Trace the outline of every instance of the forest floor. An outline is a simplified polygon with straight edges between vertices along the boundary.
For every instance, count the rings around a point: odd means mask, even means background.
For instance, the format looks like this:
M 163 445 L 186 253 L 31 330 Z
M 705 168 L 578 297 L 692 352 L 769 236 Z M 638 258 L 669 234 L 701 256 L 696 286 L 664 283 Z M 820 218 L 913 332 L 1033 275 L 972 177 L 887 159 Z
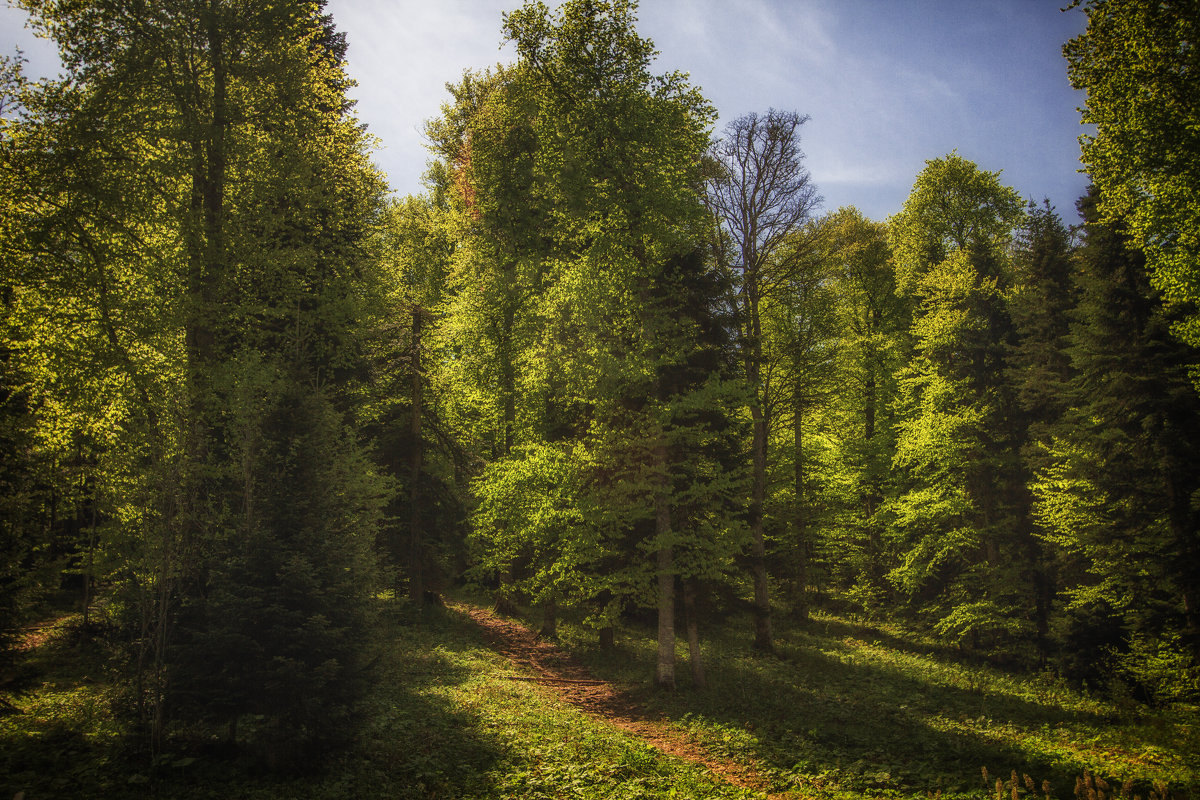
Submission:
M 637 738 L 666 755 L 699 765 L 724 781 L 740 788 L 765 792 L 771 784 L 755 765 L 716 755 L 675 726 L 662 713 L 652 713 L 612 682 L 597 678 L 577 659 L 523 624 L 499 616 L 489 609 L 475 605 L 459 603 L 451 605 L 452 610 L 467 616 L 480 628 L 489 645 L 519 668 L 531 673 L 532 681 L 553 692 L 560 700 Z
M 114 679 L 120 650 L 102 631 L 81 637 L 75 615 L 29 631 L 19 667 L 27 691 L 11 697 L 16 710 L 0 716 L 0 800 L 80 797 L 281 800 L 285 798 L 431 800 L 596 798 L 624 800 L 898 799 L 987 800 L 1011 800 L 1072 799 L 1077 779 L 1089 774 L 1096 783 L 1095 798 L 1200 798 L 1200 715 L 1196 708 L 1156 709 L 1082 694 L 1047 674 L 1023 674 L 978 662 L 908 631 L 822 614 L 803 624 L 779 619 L 775 654 L 756 653 L 747 618 L 712 613 L 702 633 L 708 688 L 689 686 L 685 645 L 679 644 L 679 690 L 665 693 L 652 685 L 656 652 L 653 626 L 631 621 L 621 628 L 615 647 L 600 648 L 594 632 L 567 616 L 554 643 L 534 635 L 532 617 L 505 618 L 465 595 L 443 607 L 416 608 L 382 597 L 373 680 L 342 749 L 316 755 L 299 771 L 269 773 L 251 744 L 232 751 L 221 744 L 225 729 L 183 728 L 153 762 L 129 748 L 128 695 Z M 252 741 L 255 719 L 245 718 L 241 729 Z

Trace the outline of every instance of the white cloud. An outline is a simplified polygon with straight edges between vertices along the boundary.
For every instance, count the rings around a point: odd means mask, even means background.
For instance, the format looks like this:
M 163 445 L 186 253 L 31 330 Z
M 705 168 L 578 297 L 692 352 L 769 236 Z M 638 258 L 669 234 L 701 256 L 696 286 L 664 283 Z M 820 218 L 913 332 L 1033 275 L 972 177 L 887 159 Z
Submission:
M 1069 208 L 1087 180 L 1075 174 L 1078 99 L 1066 87 L 1059 46 L 1083 26 L 1083 14 L 1060 15 L 1055 4 L 1000 0 L 978 7 L 951 0 L 859 1 L 829 0 L 641 0 L 639 31 L 661 50 L 657 71 L 684 70 L 715 104 L 725 122 L 740 114 L 772 107 L 812 114 L 802 133 L 807 162 L 830 207 L 854 201 L 868 214 L 883 216 L 896 210 L 924 161 L 956 148 L 986 169 L 1001 169 L 1019 190 L 1037 196 L 1047 192 L 1060 208 Z M 516 58 L 512 48 L 500 49 L 502 12 L 520 5 L 521 0 L 330 0 L 328 9 L 350 41 L 349 69 L 360 84 L 354 91 L 360 117 L 384 145 L 375 157 L 400 193 L 416 191 L 428 156 L 421 133 L 425 120 L 435 117 L 448 97 L 443 85 L 458 80 L 466 68 L 484 68 Z M 13 42 L 30 37 L 20 28 L 25 15 L 0 4 L 0 45 L 9 53 Z M 33 65 L 52 63 L 44 72 L 57 71 L 49 44 L 35 41 L 28 49 Z

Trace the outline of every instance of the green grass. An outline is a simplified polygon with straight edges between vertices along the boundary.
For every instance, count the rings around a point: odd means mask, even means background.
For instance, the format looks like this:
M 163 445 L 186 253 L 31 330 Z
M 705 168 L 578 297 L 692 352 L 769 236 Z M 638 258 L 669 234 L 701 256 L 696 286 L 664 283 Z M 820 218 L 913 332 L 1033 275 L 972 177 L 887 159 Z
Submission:
M 651 689 L 655 643 L 650 629 L 626 628 L 612 652 L 598 649 L 591 635 L 568 621 L 561 624 L 561 641 L 601 676 L 624 683 L 639 700 L 720 755 L 758 766 L 779 794 L 796 798 L 987 797 L 997 775 L 1007 779 L 1011 771 L 1051 784 L 1053 796 L 1069 798 L 1084 768 L 1118 786 L 1129 779 L 1144 798 L 1153 782 L 1167 782 L 1176 797 L 1200 796 L 1200 752 L 1195 713 L 1118 709 L 1070 690 L 1045 676 L 1021 676 L 957 660 L 954 653 L 898 630 L 863 625 L 831 617 L 817 617 L 810 625 L 779 628 L 777 655 L 754 654 L 748 619 L 704 630 L 709 689 L 687 689 L 685 649 L 680 645 L 680 691 L 665 694 Z M 375 682 L 351 745 L 315 764 L 306 775 L 267 776 L 252 758 L 213 747 L 176 745 L 153 765 L 126 750 L 126 732 L 111 711 L 122 699 L 111 687 L 103 645 L 79 643 L 65 629 L 34 653 L 35 689 L 20 701 L 25 713 L 0 718 L 0 799 L 24 790 L 27 800 L 52 797 L 217 798 L 730 798 L 762 797 L 718 782 L 703 769 L 663 755 L 618 730 L 574 711 L 534 684 L 509 680 L 513 667 L 487 648 L 470 622 L 451 610 L 429 609 L 419 618 L 404 606 L 387 604 Z M 990 772 L 986 793 L 982 767 Z
M 1031 775 L 1040 796 L 1042 781 L 1049 781 L 1053 797 L 1073 797 L 1076 779 L 1085 769 L 1117 786 L 1129 781 L 1144 798 L 1156 783 L 1167 783 L 1176 797 L 1200 796 L 1200 740 L 1195 709 L 1167 713 L 1138 708 L 1118 709 L 1073 691 L 1047 675 L 1021 676 L 955 659 L 954 653 L 900 631 L 857 624 L 830 616 L 816 616 L 809 624 L 778 629 L 776 656 L 754 654 L 749 619 L 702 631 L 709 688 L 664 694 L 649 689 L 655 649 L 651 630 L 627 630 L 617 650 L 605 652 L 579 626 L 562 625 L 562 640 L 599 675 L 615 680 L 636 681 L 641 701 L 659 710 L 713 750 L 765 765 L 777 791 L 796 791 L 811 797 L 871 797 L 984 796 L 984 767 L 993 795 L 996 776 Z M 678 671 L 686 685 L 685 649 L 680 646 Z
M 111 713 L 115 695 L 102 677 L 102 652 L 60 637 L 40 648 L 35 658 L 42 673 L 37 690 L 20 701 L 25 713 L 0 718 L 0 799 L 24 790 L 27 800 L 51 797 L 252 798 L 535 798 L 745 798 L 759 796 L 715 781 L 704 770 L 666 756 L 614 728 L 561 705 L 550 693 L 530 683 L 507 680 L 514 668 L 486 647 L 470 624 L 452 611 L 429 609 L 420 620 L 391 607 L 375 682 L 353 744 L 306 774 L 287 778 L 265 775 L 251 759 L 181 751 L 164 754 L 154 768 L 122 749 L 121 728 Z

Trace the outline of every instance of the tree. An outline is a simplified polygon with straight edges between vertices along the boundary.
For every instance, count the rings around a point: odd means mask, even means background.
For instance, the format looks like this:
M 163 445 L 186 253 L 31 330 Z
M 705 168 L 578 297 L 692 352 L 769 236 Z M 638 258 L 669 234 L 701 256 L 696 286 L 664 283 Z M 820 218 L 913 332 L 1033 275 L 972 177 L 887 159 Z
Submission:
M 1119 226 L 1104 223 L 1095 189 L 1079 204 L 1085 221 L 1083 244 L 1079 252 L 1079 304 L 1070 321 L 1069 348 L 1072 371 L 1066 394 L 1070 404 L 1055 432 L 1034 490 L 1042 537 L 1061 554 L 1068 636 L 1064 646 L 1069 668 L 1080 678 L 1096 667 L 1071 658 L 1071 652 L 1082 646 L 1093 652 L 1107 646 L 1127 655 L 1120 670 L 1162 699 L 1185 697 L 1188 671 L 1195 670 L 1200 639 L 1200 543 L 1195 498 L 1200 487 L 1200 474 L 1193 455 L 1200 439 L 1200 399 L 1187 377 L 1196 362 L 1195 352 L 1168 335 L 1179 312 L 1153 288 L 1131 234 Z
M 790 466 L 790 475 L 782 495 L 788 498 L 781 513 L 788 533 L 778 536 L 787 562 L 779 566 L 791 578 L 793 613 L 803 620 L 808 617 L 809 557 L 813 548 L 810 531 L 815 504 L 811 502 L 813 447 L 806 440 L 806 434 L 833 393 L 839 344 L 836 309 L 834 260 L 827 256 L 824 223 L 818 220 L 797 233 L 783 245 L 778 258 L 794 264 L 776 290 L 760 304 L 763 336 L 763 396 L 769 400 L 764 418 L 783 421 L 792 418 L 785 446 L 774 461 Z
M 112 426 L 104 448 L 105 529 L 122 557 L 116 573 L 140 619 L 128 621 L 136 645 L 131 679 L 155 748 L 177 716 L 224 719 L 232 732 L 247 713 L 267 717 L 257 740 L 283 763 L 329 731 L 353 694 L 372 582 L 368 543 L 375 525 L 379 490 L 346 429 L 356 394 L 349 387 L 363 371 L 362 299 L 378 289 L 365 244 L 381 201 L 383 183 L 369 162 L 362 131 L 351 116 L 344 65 L 345 43 L 317 2 L 272 7 L 187 0 L 147 6 L 118 0 L 65 4 L 29 0 L 32 18 L 60 45 L 68 79 L 40 84 L 15 135 L 26 239 L 21 259 L 33 279 L 22 286 L 28 309 L 75 321 L 65 335 L 40 335 L 29 344 L 27 364 L 56 363 L 74 382 L 119 390 L 97 400 L 65 395 L 94 427 Z
M 1063 46 L 1073 87 L 1088 92 L 1081 122 L 1095 126 L 1095 133 L 1081 136 L 1081 159 L 1099 190 L 1099 212 L 1104 223 L 1126 226 L 1135 246 L 1144 253 L 1154 284 L 1166 302 L 1181 304 L 1182 311 L 1173 325 L 1177 336 L 1193 346 L 1200 346 L 1200 318 L 1195 309 L 1200 296 L 1200 167 L 1194 155 L 1200 150 L 1200 3 L 1190 0 L 1150 3 L 1133 0 L 1091 0 L 1084 4 L 1088 19 L 1087 31 Z
M 486 74 L 467 73 L 459 85 L 450 87 L 455 103 L 446 106 L 442 117 L 428 126 L 447 179 L 446 197 L 455 222 L 457 245 L 449 271 L 440 330 L 434 333 L 443 351 L 454 356 L 441 361 L 436 377 L 450 418 L 471 451 L 485 464 L 480 481 L 501 473 L 488 467 L 511 457 L 524 458 L 524 448 L 555 439 L 554 407 L 553 369 L 537 369 L 545 361 L 538 356 L 543 291 L 548 285 L 551 260 L 555 255 L 550 212 L 537 160 L 538 144 L 535 127 L 539 109 L 529 69 L 517 64 Z M 498 578 L 497 608 L 512 613 L 515 597 L 514 562 L 523 556 L 521 549 L 484 542 L 491 528 L 486 524 L 476 537 L 484 563 L 477 566 Z M 511 532 L 496 530 L 495 535 L 513 545 Z
M 767 484 L 767 453 L 770 425 L 768 410 L 772 402 L 764 377 L 762 303 L 790 279 L 796 267 L 795 259 L 783 258 L 785 243 L 797 254 L 805 249 L 795 241 L 819 200 L 803 162 L 799 144 L 799 128 L 808 118 L 795 113 L 771 110 L 764 117 L 751 113 L 728 124 L 724 137 L 710 151 L 713 172 L 708 182 L 706 200 L 713 219 L 711 250 L 719 268 L 728 274 L 733 292 L 729 302 L 737 309 L 739 347 L 750 398 L 752 425 L 752 487 L 749 508 L 755 610 L 755 647 L 769 651 L 773 646 L 763 518 Z
M 1027 594 L 1019 543 L 1027 533 L 1016 502 L 1023 487 L 1018 457 L 1023 434 L 1014 418 L 1015 404 L 1004 376 L 1006 343 L 1011 341 L 1012 327 L 1004 298 L 1012 281 L 1007 252 L 1013 229 L 1020 219 L 1021 204 L 1014 191 L 1000 184 L 997 173 L 985 172 L 956 154 L 930 161 L 918 177 L 902 211 L 889 221 L 899 290 L 916 302 L 912 327 L 914 357 L 900 375 L 898 438 L 894 465 L 901 473 L 900 492 L 890 505 L 895 539 L 903 554 L 903 564 L 892 570 L 889 579 L 930 617 L 938 633 L 974 643 L 982 636 L 1003 637 L 1020 633 Z
M 1008 379 L 1015 392 L 1026 434 L 1020 455 L 1028 482 L 1049 464 L 1047 446 L 1069 404 L 1070 358 L 1068 352 L 1069 315 L 1076 303 L 1072 236 L 1047 200 L 1040 208 L 1030 202 L 1015 244 L 1013 261 L 1014 283 L 1008 302 L 1016 338 L 1008 357 Z M 1036 635 L 1039 651 L 1044 657 L 1048 648 L 1048 629 L 1055 582 L 1051 560 L 1041 545 L 1041 537 L 1029 537 L 1027 559 L 1033 566 Z M 1033 497 L 1023 493 L 1022 506 L 1028 507 Z M 1022 509 L 1021 515 L 1026 518 L 1030 512 Z
M 866 219 L 855 208 L 843 208 L 822 219 L 821 255 L 831 276 L 839 336 L 836 371 L 837 393 L 825 409 L 826 425 L 833 433 L 833 467 L 824 488 L 832 510 L 823 556 L 836 581 L 868 612 L 879 608 L 890 591 L 885 575 L 893 566 L 886 551 L 883 520 L 879 512 L 891 489 L 891 475 L 896 439 L 891 417 L 898 391 L 895 377 L 908 354 L 907 337 L 911 313 L 909 305 L 898 296 L 886 226 Z
M 372 321 L 374 350 L 369 384 L 370 408 L 367 431 L 375 449 L 376 462 L 395 482 L 380 543 L 392 570 L 396 592 L 401 592 L 400 575 L 408 577 L 407 591 L 410 601 L 423 605 L 429 587 L 437 588 L 443 579 L 435 550 L 452 544 L 461 510 L 457 485 L 460 445 L 437 411 L 442 396 L 435 389 L 441 305 L 457 243 L 450 210 L 430 197 L 411 197 L 389 204 L 376 238 L 387 289 Z
M 635 32 L 633 2 L 574 0 L 552 14 L 543 4 L 529 4 L 505 16 L 505 34 L 515 43 L 538 110 L 533 119 L 537 197 L 544 198 L 556 260 L 546 288 L 544 352 L 564 356 L 538 372 L 556 382 L 580 415 L 571 421 L 586 454 L 588 494 L 579 499 L 592 511 L 586 533 L 598 543 L 592 552 L 615 551 L 622 560 L 620 581 L 644 598 L 648 576 L 659 612 L 657 684 L 674 687 L 675 589 L 684 537 L 679 525 L 676 480 L 683 468 L 674 446 L 683 426 L 679 415 L 695 393 L 668 380 L 674 366 L 685 362 L 695 346 L 695 323 L 672 317 L 668 292 L 674 267 L 695 250 L 703 213 L 696 190 L 712 110 L 680 74 L 652 75 L 653 45 Z

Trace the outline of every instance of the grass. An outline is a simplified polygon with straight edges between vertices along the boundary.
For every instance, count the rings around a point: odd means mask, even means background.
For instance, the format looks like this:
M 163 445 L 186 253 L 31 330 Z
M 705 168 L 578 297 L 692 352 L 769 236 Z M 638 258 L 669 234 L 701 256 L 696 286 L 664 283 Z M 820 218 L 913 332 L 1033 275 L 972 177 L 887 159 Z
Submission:
M 1024 777 L 1029 774 L 1038 796 L 1047 780 L 1053 797 L 1073 797 L 1076 779 L 1086 771 L 1146 798 L 1154 787 L 1165 783 L 1174 797 L 1200 796 L 1200 740 L 1195 709 L 1170 712 L 1116 708 L 1072 690 L 1047 675 L 1022 676 L 955 659 L 953 652 L 894 629 L 868 626 L 828 616 L 817 616 L 809 623 L 778 628 L 776 655 L 754 654 L 749 619 L 702 632 L 709 688 L 665 694 L 652 692 L 646 680 L 652 673 L 656 647 L 650 630 L 628 629 L 617 651 L 602 651 L 579 626 L 562 625 L 562 640 L 599 675 L 615 680 L 639 681 L 639 697 L 714 750 L 765 765 L 779 792 L 793 791 L 805 797 L 971 797 L 994 796 L 996 776 L 1003 776 L 1005 797 L 1013 796 L 1010 776 L 1016 771 L 1019 796 L 1027 794 Z M 687 675 L 681 646 L 679 674 Z
M 748 619 L 704 630 L 709 689 L 659 693 L 650 687 L 655 652 L 651 629 L 626 628 L 615 650 L 599 650 L 590 634 L 568 620 L 561 623 L 561 640 L 599 675 L 627 685 L 636 698 L 720 755 L 757 765 L 781 796 L 801 798 L 928 797 L 995 797 L 995 776 L 1002 776 L 1004 798 L 1012 797 L 1009 774 L 1030 775 L 1039 797 L 1045 779 L 1054 797 L 1069 798 L 1084 769 L 1147 798 L 1152 784 L 1167 784 L 1174 797 L 1200 796 L 1200 748 L 1195 711 L 1167 713 L 1105 705 L 1045 676 L 1022 676 L 954 659 L 954 653 L 900 631 L 820 615 L 804 626 L 780 626 L 776 655 L 754 654 Z M 305 775 L 267 776 L 252 758 L 212 748 L 176 749 L 152 764 L 126 750 L 126 731 L 111 711 L 122 699 L 111 686 L 102 643 L 78 641 L 65 623 L 31 655 L 29 667 L 38 674 L 33 691 L 19 701 L 24 713 L 0 717 L 0 798 L 24 797 L 281 798 L 742 798 L 763 796 L 720 783 L 699 767 L 668 757 L 626 734 L 560 704 L 552 694 L 530 683 L 507 680 L 514 668 L 485 645 L 469 621 L 451 610 L 429 609 L 421 616 L 388 600 L 375 681 L 351 746 L 320 761 Z M 679 673 L 685 684 L 687 671 L 681 642 Z M 1029 795 L 1019 778 L 1017 796 Z
M 717 782 L 700 768 L 666 756 L 622 732 L 558 703 L 551 694 L 531 683 L 507 680 L 514 668 L 486 647 L 470 623 L 450 610 L 430 609 L 419 619 L 401 607 L 387 608 L 383 651 L 354 743 L 302 776 L 266 776 L 251 759 L 223 753 L 176 752 L 164 754 L 153 767 L 122 749 L 122 728 L 110 712 L 117 697 L 103 674 L 103 649 L 74 641 L 66 630 L 36 650 L 33 667 L 40 672 L 37 689 L 19 700 L 23 713 L 0 718 L 0 799 L 24 792 L 27 800 L 56 797 L 205 798 L 410 798 L 641 798 L 749 798 L 757 795 Z

